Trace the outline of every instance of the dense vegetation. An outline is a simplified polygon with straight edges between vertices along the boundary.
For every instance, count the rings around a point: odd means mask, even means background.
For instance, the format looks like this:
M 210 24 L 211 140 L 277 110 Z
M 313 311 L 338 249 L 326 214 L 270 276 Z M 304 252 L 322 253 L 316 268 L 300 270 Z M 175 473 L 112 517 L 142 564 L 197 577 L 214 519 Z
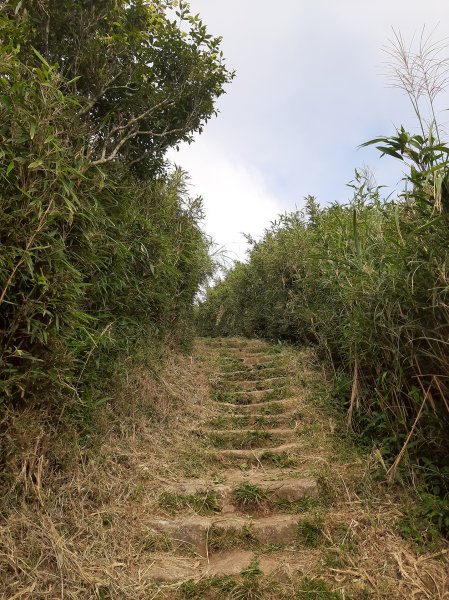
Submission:
M 214 103 L 233 76 L 224 66 L 218 39 L 209 35 L 199 17 L 190 14 L 188 5 L 170 0 L 103 0 L 99 2 L 80 0 L 10 1 L 2 3 L 0 18 L 0 171 L 2 179 L 0 209 L 0 395 L 4 408 L 38 403 L 56 404 L 70 400 L 77 414 L 93 408 L 110 394 L 110 377 L 121 361 L 132 355 L 141 343 L 150 347 L 169 335 L 174 344 L 189 343 L 194 295 L 210 271 L 209 242 L 200 229 L 201 200 L 189 198 L 185 173 L 168 169 L 163 160 L 166 150 L 192 138 L 215 113 Z
M 448 173 L 449 147 L 441 141 L 435 123 L 424 133 L 425 122 L 418 110 L 423 132 L 414 136 L 401 128 L 394 136 L 372 140 L 382 152 L 404 161 L 409 169 L 405 191 L 396 199 L 382 198 L 381 190 L 366 173 L 356 173 L 352 199 L 345 205 L 335 204 L 321 209 L 313 197 L 308 197 L 305 211 L 283 215 L 268 229 L 260 241 L 252 241 L 248 261 L 238 263 L 210 289 L 200 308 L 200 323 L 206 335 L 244 335 L 316 344 L 335 370 L 336 395 L 348 410 L 348 423 L 370 440 L 374 439 L 389 467 L 390 477 L 399 473 L 398 466 L 407 466 L 426 481 L 427 489 L 443 496 L 449 492 L 448 440 L 449 436 L 449 373 L 448 350 L 449 328 L 449 177 Z M 449 508 L 434 509 L 444 528 L 449 532 Z

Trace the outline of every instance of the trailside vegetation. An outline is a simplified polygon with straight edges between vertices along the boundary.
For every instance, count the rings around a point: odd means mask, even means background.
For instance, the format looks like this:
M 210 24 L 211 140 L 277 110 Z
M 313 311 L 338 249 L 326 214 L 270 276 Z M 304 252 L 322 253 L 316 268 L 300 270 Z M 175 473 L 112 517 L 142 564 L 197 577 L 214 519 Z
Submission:
M 357 172 L 352 185 L 354 197 L 346 204 L 335 204 L 322 208 L 312 196 L 307 199 L 305 210 L 283 215 L 267 230 L 260 241 L 251 241 L 248 262 L 238 263 L 210 289 L 199 309 L 199 323 L 205 335 L 243 335 L 316 344 L 334 369 L 336 395 L 347 410 L 348 425 L 376 444 L 381 453 L 390 477 L 400 477 L 406 467 L 434 498 L 428 501 L 428 511 L 445 532 L 449 534 L 449 371 L 448 350 L 449 328 L 449 147 L 441 138 L 435 122 L 426 125 L 419 108 L 419 100 L 429 100 L 432 107 L 438 84 L 445 73 L 432 64 L 425 40 L 416 56 L 406 50 L 399 34 L 392 51 L 399 73 L 408 66 L 413 75 L 407 93 L 415 99 L 422 133 L 412 134 L 401 128 L 392 137 L 384 137 L 371 141 L 383 152 L 409 165 L 404 190 L 397 198 L 386 198 L 367 172 Z M 432 76 L 435 84 L 426 97 L 425 88 Z
M 220 39 L 209 35 L 199 16 L 191 14 L 187 3 L 170 0 L 103 0 L 99 3 L 82 0 L 13 0 L 2 3 L 0 18 L 0 175 L 0 396 L 3 410 L 37 404 L 57 406 L 62 415 L 67 404 L 80 419 L 111 396 L 111 378 L 122 360 L 128 360 L 142 344 L 150 348 L 168 337 L 177 345 L 187 344 L 192 335 L 192 309 L 198 287 L 210 273 L 209 241 L 200 228 L 202 216 L 201 200 L 189 197 L 186 173 L 168 168 L 163 158 L 167 150 L 193 138 L 216 112 L 214 104 L 234 75 L 226 68 L 220 49 Z

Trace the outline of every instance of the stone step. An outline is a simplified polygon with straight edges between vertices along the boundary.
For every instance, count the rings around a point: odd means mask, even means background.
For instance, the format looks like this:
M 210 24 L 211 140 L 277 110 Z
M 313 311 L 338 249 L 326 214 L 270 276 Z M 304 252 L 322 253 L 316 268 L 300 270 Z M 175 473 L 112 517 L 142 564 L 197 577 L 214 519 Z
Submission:
M 152 557 L 151 563 L 145 570 L 145 575 L 149 580 L 158 584 L 173 584 L 192 580 L 199 581 L 204 578 L 213 577 L 237 577 L 257 560 L 258 566 L 264 575 L 279 581 L 289 582 L 296 573 L 303 568 L 303 562 L 293 552 L 262 555 L 253 551 L 236 549 L 222 552 L 218 552 L 207 558 L 198 557 L 192 558 L 168 555 Z M 246 598 L 260 596 L 247 595 Z
M 265 447 L 275 447 L 283 443 L 296 439 L 295 429 L 264 429 L 260 428 L 258 429 L 215 430 L 204 430 L 200 433 L 207 436 L 212 446 L 216 448 L 241 449 L 251 449 Z
M 220 390 L 215 393 L 217 400 L 222 401 L 229 403 L 242 404 L 250 404 L 254 402 L 261 402 L 266 396 L 275 393 L 275 388 L 269 388 L 264 390 L 242 391 L 228 391 Z
M 269 350 L 269 346 L 262 346 L 260 347 L 240 347 L 232 350 L 232 354 L 235 356 L 257 356 L 262 354 L 271 356 L 273 355 Z
M 250 427 L 251 428 L 258 427 L 256 428 L 278 427 L 281 425 L 289 425 L 295 429 L 301 421 L 301 416 L 295 409 L 290 411 L 276 415 L 271 415 L 258 412 L 243 414 L 238 413 L 222 414 L 209 421 L 208 427 L 220 430 Z
M 225 430 L 215 429 L 205 429 L 201 432 L 206 435 L 213 435 L 217 434 L 234 436 L 235 435 L 239 436 L 243 434 L 256 434 L 260 432 L 260 428 L 256 428 L 252 429 L 229 429 Z M 287 435 L 295 432 L 295 430 L 291 428 L 270 428 L 263 431 L 264 435 L 268 433 L 274 436 L 278 435 L 279 436 Z
M 279 466 L 293 466 L 295 461 L 295 454 L 297 455 L 301 449 L 301 444 L 293 442 L 273 447 L 264 447 L 253 449 L 222 449 L 217 451 L 218 458 L 225 463 L 230 462 L 243 462 L 247 464 L 262 464 L 266 462 L 277 465 L 279 460 Z
M 265 342 L 256 340 L 247 341 L 249 340 L 231 340 L 225 341 L 216 339 L 213 341 L 210 339 L 206 341 L 203 337 L 203 342 L 207 346 L 213 348 L 233 351 L 241 349 L 252 350 L 266 350 L 271 346 Z
M 259 355 L 274 356 L 269 350 L 269 346 L 248 346 L 244 347 L 242 346 L 240 347 L 223 347 L 218 350 L 218 357 L 221 358 L 226 357 L 239 358 L 247 355 L 250 356 L 254 355 L 255 356 Z
M 285 385 L 288 381 L 289 377 L 273 377 L 265 379 L 257 381 L 245 380 L 241 380 L 225 382 L 218 382 L 222 389 L 226 389 L 230 391 L 257 391 L 275 388 L 276 387 Z
M 293 552 L 289 554 L 279 554 L 275 555 L 271 553 L 265 556 L 246 550 L 235 550 L 231 551 L 218 553 L 212 556 L 204 574 L 209 577 L 238 576 L 256 560 L 258 565 L 264 576 L 268 576 L 279 581 L 288 582 L 303 564 L 298 560 Z M 255 596 L 251 592 L 245 598 L 261 598 L 261 596 Z
M 276 367 L 277 357 L 276 355 L 269 355 L 263 354 L 265 355 L 260 355 L 246 356 L 241 358 L 244 365 L 248 367 L 257 367 L 258 369 L 264 367 Z
M 261 390 L 238 390 L 231 392 L 225 392 L 231 394 L 236 397 L 243 396 L 248 396 L 252 398 L 256 401 L 263 399 L 270 396 L 274 396 L 276 393 L 285 392 L 289 389 L 287 385 L 277 385 L 269 388 L 265 388 Z
M 244 391 L 233 391 L 233 392 L 218 390 L 214 392 L 213 397 L 218 401 L 239 405 L 246 405 L 256 403 L 261 403 L 284 398 L 289 395 L 290 391 L 288 386 L 283 386 L 285 387 L 269 388 L 264 390 Z
M 298 475 L 294 471 L 283 477 L 283 471 L 275 470 L 259 470 L 247 472 L 238 471 L 229 474 L 225 482 L 219 484 L 201 479 L 187 480 L 174 483 L 165 488 L 162 497 L 167 493 L 180 498 L 204 497 L 208 494 L 212 494 L 218 501 L 221 508 L 221 514 L 237 512 L 241 508 L 235 493 L 236 488 L 247 485 L 255 486 L 265 495 L 268 502 L 274 502 L 281 500 L 288 502 L 295 502 L 307 497 L 316 497 L 319 492 L 319 487 L 315 479 Z
M 270 368 L 275 369 L 280 368 L 277 359 L 265 354 L 256 354 L 258 355 L 226 356 L 220 358 L 220 365 L 222 369 L 222 374 L 226 375 L 227 373 L 242 370 L 243 372 L 264 370 Z M 229 365 L 234 368 L 229 369 Z
M 271 366 L 269 367 L 255 369 L 239 370 L 224 372 L 217 372 L 216 377 L 226 382 L 234 381 L 238 380 L 255 381 L 265 380 L 274 377 L 287 377 L 292 375 L 288 371 L 283 368 L 279 368 Z
M 250 358 L 263 356 L 267 358 L 277 356 L 268 351 L 267 347 L 253 348 L 242 347 L 240 348 L 232 349 L 227 352 L 221 352 L 220 357 L 222 359 L 230 358 L 228 359 L 232 360 L 236 359 L 241 360 L 245 358 Z
M 228 550 L 232 548 L 251 547 L 256 548 L 261 545 L 274 544 L 288 544 L 293 542 L 297 539 L 298 531 L 298 516 L 292 515 L 272 515 L 267 517 L 253 518 L 249 516 L 231 516 L 203 517 L 194 515 L 181 518 L 169 519 L 152 519 L 147 522 L 147 530 L 161 536 L 165 540 L 169 540 L 174 548 L 183 549 L 188 552 L 193 550 L 199 555 L 205 557 L 222 550 Z
M 258 412 L 264 414 L 280 414 L 288 409 L 300 406 L 300 399 L 296 396 L 292 396 L 287 398 L 275 400 L 271 400 L 266 402 L 256 402 L 245 405 L 237 405 L 233 403 L 217 401 L 217 404 L 224 410 L 235 412 L 237 406 L 240 413 L 243 414 L 248 414 Z
M 216 416 L 209 420 L 206 424 L 210 429 L 223 430 L 230 428 L 242 428 L 250 426 L 254 421 L 252 415 L 231 412 L 227 414 L 220 414 Z

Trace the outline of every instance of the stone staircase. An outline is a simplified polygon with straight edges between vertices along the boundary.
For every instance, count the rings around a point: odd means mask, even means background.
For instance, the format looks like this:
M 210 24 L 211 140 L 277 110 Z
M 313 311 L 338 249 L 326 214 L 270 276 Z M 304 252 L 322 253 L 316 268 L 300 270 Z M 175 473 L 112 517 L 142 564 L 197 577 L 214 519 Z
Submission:
M 152 566 L 155 580 L 162 582 L 173 582 L 216 575 L 237 575 L 256 560 L 263 573 L 280 579 L 294 568 L 294 550 L 297 543 L 299 513 L 302 505 L 320 495 L 318 481 L 299 470 L 301 418 L 297 384 L 292 386 L 292 377 L 275 348 L 261 341 L 236 339 L 203 340 L 210 353 L 217 357 L 217 372 L 211 376 L 211 393 L 217 413 L 196 432 L 204 443 L 204 461 L 214 460 L 217 465 L 214 478 L 209 477 L 174 481 L 161 491 L 160 505 L 174 508 L 171 515 L 152 518 L 147 524 L 154 546 L 171 549 L 165 558 Z

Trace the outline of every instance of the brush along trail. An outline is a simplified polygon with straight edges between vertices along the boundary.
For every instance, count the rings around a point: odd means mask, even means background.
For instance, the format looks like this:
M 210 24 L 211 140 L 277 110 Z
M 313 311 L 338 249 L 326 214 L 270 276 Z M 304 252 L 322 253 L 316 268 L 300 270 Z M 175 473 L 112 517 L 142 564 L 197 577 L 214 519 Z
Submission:
M 192 434 L 198 439 L 200 450 L 196 449 L 196 456 L 202 467 L 195 469 L 195 477 L 178 477 L 159 491 L 160 514 L 147 522 L 152 548 L 167 551 L 153 561 L 149 573 L 161 585 L 154 598 L 269 598 L 273 599 L 404 598 L 413 591 L 416 598 L 449 598 L 449 589 L 444 565 L 447 548 L 420 565 L 421 573 L 416 572 L 416 557 L 407 545 L 379 523 L 398 519 L 398 509 L 391 497 L 379 503 L 371 496 L 371 468 L 350 441 L 334 432 L 338 425 L 333 418 L 313 407 L 313 394 L 324 394 L 326 389 L 322 373 L 312 366 L 310 352 L 296 353 L 282 346 L 273 346 L 261 341 L 236 338 L 199 340 L 199 355 L 208 367 L 211 401 L 207 418 L 195 424 Z M 387 546 L 395 558 L 386 561 L 385 553 Z M 364 503 L 371 504 L 368 514 Z M 413 570 L 413 576 L 404 575 Z

